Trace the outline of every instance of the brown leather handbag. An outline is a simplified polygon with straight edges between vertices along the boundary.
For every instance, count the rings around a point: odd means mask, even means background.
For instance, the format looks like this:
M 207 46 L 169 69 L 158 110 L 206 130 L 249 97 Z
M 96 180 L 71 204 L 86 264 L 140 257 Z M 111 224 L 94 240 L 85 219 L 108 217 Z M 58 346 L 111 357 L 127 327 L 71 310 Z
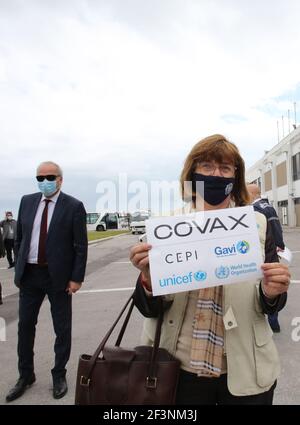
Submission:
M 134 306 L 133 294 L 131 295 L 113 325 L 103 339 L 93 355 L 84 354 L 80 356 L 78 366 L 75 397 L 75 405 L 140 405 L 147 404 L 158 405 L 175 404 L 176 393 L 180 367 L 180 361 L 163 348 L 159 348 L 161 329 L 163 318 L 162 301 L 156 329 L 154 346 L 140 346 L 130 349 L 120 347 L 121 342 Z M 114 347 L 105 345 L 129 304 L 130 306 Z

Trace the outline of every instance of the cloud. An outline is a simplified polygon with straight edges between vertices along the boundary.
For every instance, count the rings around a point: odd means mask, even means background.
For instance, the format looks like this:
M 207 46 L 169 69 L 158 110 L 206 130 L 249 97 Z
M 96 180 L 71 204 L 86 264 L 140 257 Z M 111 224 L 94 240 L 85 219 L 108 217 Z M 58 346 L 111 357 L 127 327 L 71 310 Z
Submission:
M 20 1 L 0 2 L 0 136 L 1 140 L 0 173 L 2 199 L 0 210 L 5 208 L 2 203 L 16 202 L 26 189 L 22 183 L 32 181 L 36 165 L 43 160 L 51 159 L 61 164 L 65 170 L 65 188 L 72 191 L 73 195 L 84 199 L 89 192 L 88 202 L 92 202 L 97 181 L 106 178 L 115 179 L 119 172 L 127 172 L 130 178 L 158 179 L 170 176 L 170 180 L 178 177 L 185 157 L 195 142 L 212 133 L 223 133 L 239 146 L 248 166 L 256 160 L 277 141 L 277 120 L 293 103 L 299 92 L 299 68 L 297 54 L 300 38 L 298 19 L 300 8 L 299 1 L 273 2 L 219 1 L 173 0 L 142 2 L 137 0 L 85 1 Z M 67 186 L 69 178 L 73 184 Z
M 221 119 L 228 123 L 228 124 L 232 124 L 236 123 L 243 122 L 247 121 L 247 118 L 243 116 L 235 114 L 228 114 L 221 116 Z

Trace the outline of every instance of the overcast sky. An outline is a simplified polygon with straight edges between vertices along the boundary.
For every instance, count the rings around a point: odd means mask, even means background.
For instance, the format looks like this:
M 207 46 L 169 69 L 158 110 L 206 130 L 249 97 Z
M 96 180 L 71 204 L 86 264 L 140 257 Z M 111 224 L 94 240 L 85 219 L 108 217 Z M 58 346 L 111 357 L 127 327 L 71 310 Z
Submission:
M 88 211 L 94 211 L 99 197 L 95 190 L 99 181 L 106 180 L 118 181 L 118 173 L 127 173 L 129 181 L 157 179 L 173 180 L 178 178 L 186 155 L 197 141 L 213 133 L 222 133 L 237 145 L 249 167 L 277 142 L 277 119 L 282 133 L 281 116 L 291 109 L 291 125 L 294 121 L 293 104 L 296 100 L 300 115 L 300 47 L 300 0 L 35 0 L 0 0 L 0 192 L 0 217 L 7 208 L 16 214 L 21 195 L 36 191 L 35 172 L 37 164 L 45 160 L 54 160 L 64 168 L 64 191 L 82 200 Z M 285 135 L 289 129 L 285 118 Z

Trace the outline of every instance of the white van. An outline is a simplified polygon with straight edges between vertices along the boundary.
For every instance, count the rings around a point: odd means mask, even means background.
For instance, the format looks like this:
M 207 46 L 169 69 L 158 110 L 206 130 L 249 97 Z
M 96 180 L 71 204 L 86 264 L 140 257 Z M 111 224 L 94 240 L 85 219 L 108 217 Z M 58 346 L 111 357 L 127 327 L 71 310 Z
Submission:
M 123 218 L 117 213 L 87 213 L 87 231 L 104 231 L 114 229 L 122 229 L 126 228 L 126 224 Z
M 150 218 L 150 214 L 149 211 L 135 211 L 131 216 L 130 229 L 133 235 L 134 234 L 145 233 L 146 231 L 146 226 L 145 221 Z

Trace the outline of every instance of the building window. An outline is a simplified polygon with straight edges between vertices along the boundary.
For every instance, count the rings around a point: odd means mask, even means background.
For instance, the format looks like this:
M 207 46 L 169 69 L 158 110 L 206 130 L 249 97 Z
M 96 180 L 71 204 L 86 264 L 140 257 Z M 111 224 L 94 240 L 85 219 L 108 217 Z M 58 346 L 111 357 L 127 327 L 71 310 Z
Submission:
M 265 192 L 272 190 L 272 174 L 270 169 L 269 171 L 268 171 L 264 174 L 265 186 Z
M 86 219 L 86 223 L 89 224 L 95 224 L 98 219 L 100 215 L 101 214 L 95 213 L 87 213 Z
M 286 200 L 282 201 L 279 201 L 278 204 L 278 214 L 280 221 L 282 225 L 288 225 L 288 201 Z
M 292 157 L 293 175 L 293 180 L 299 180 L 300 178 L 300 152 L 298 153 Z
M 287 174 L 286 161 L 285 161 L 276 166 L 277 182 L 277 187 L 279 187 L 283 186 L 287 184 Z
M 260 176 L 257 180 L 257 184 L 261 190 L 261 178 Z
M 296 226 L 300 226 L 300 198 L 295 198 L 297 199 L 294 199 L 295 206 L 296 222 Z

